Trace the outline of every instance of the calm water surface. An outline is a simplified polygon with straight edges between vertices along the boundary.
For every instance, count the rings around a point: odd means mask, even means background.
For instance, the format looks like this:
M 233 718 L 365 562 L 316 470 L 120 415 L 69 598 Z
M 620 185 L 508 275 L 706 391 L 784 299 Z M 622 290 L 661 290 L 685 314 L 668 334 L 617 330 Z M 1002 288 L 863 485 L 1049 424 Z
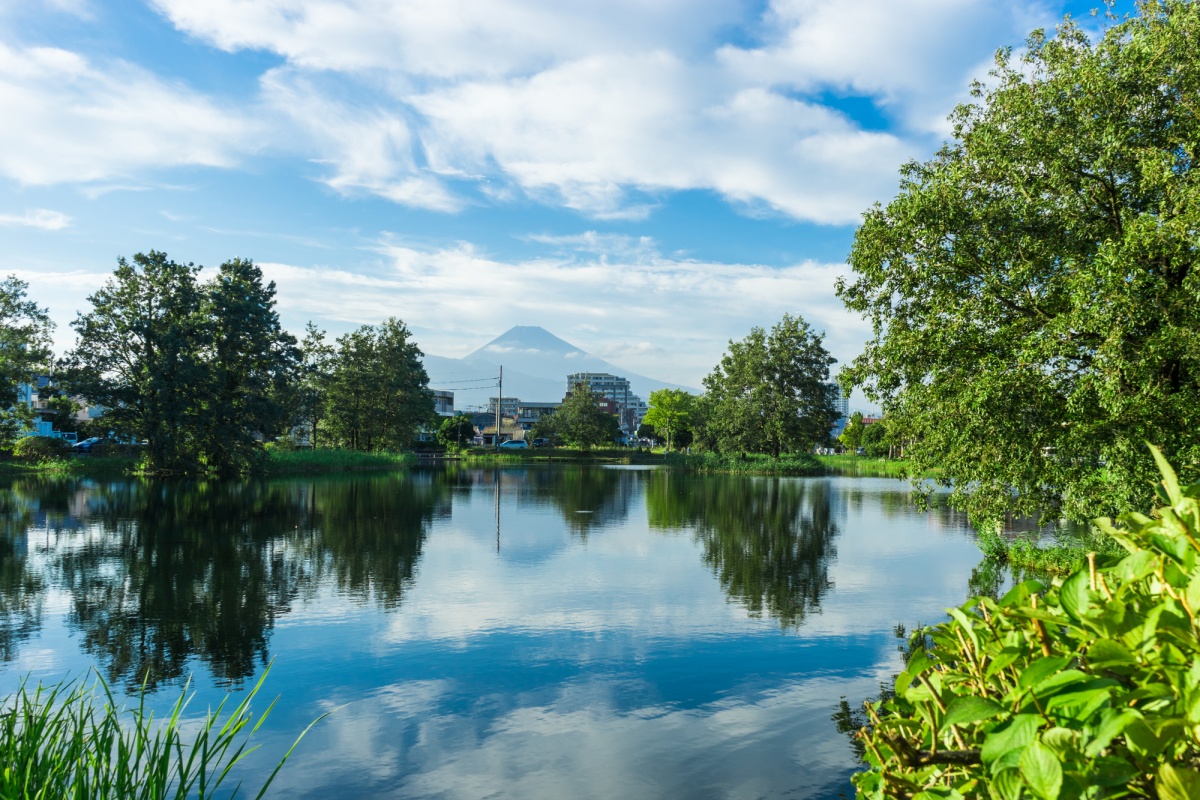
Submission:
M 921 513 L 908 502 L 907 485 L 892 479 L 696 477 L 655 470 L 597 468 L 447 469 L 396 474 L 212 483 L 25 479 L 0 487 L 0 694 L 9 694 L 24 675 L 53 681 L 94 668 L 128 691 L 148 675 L 155 705 L 168 706 L 189 676 L 196 691 L 193 712 L 243 691 L 274 661 L 265 692 L 282 700 L 257 738 L 264 747 L 247 766 L 247 786 L 314 716 L 332 711 L 308 736 L 272 788 L 273 797 L 540 798 L 825 798 L 847 793 L 855 756 L 831 719 L 842 695 L 857 704 L 900 669 L 894 626 L 941 620 L 944 608 L 961 603 L 980 556 L 965 520 L 945 510 Z

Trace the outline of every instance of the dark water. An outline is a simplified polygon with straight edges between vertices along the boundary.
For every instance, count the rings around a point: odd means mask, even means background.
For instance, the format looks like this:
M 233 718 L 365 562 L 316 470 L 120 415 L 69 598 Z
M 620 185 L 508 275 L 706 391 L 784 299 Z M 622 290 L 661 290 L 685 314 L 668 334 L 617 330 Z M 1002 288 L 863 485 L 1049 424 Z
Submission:
M 557 469 L 454 469 L 252 482 L 19 481 L 0 488 L 0 694 L 9 694 L 23 675 L 53 681 L 94 667 L 126 691 L 146 679 L 164 708 L 191 676 L 195 713 L 247 688 L 274 659 L 265 692 L 282 699 L 257 738 L 264 746 L 247 765 L 249 784 L 310 720 L 328 711 L 274 784 L 272 797 L 538 798 L 819 798 L 846 793 L 856 759 L 831 719 L 843 695 L 857 704 L 899 669 L 895 624 L 939 621 L 945 607 L 963 602 L 978 554 L 965 520 L 947 511 L 919 512 L 908 501 L 906 484 L 891 479 L 694 477 L 652 470 L 561 467 Z

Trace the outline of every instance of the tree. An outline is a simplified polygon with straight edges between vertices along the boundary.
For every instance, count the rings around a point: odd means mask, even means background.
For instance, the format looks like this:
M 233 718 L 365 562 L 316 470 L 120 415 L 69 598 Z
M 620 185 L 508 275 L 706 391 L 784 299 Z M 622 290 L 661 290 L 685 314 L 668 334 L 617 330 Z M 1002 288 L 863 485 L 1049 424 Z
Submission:
M 326 342 L 325 334 L 311 321 L 306 324 L 305 335 L 300 344 L 300 360 L 298 382 L 292 397 L 293 423 L 308 430 L 310 445 L 315 448 L 320 444 L 319 432 L 326 413 L 326 396 L 336 350 Z
M 439 442 L 448 447 L 453 446 L 460 446 L 465 442 L 470 443 L 475 435 L 475 428 L 470 416 L 460 413 L 452 417 L 448 417 L 443 420 L 438 430 L 437 435 Z
M 842 433 L 838 438 L 844 447 L 854 450 L 861 446 L 864 434 L 864 426 L 862 422 L 863 414 L 856 410 L 851 416 L 845 428 Z
M 761 328 L 753 328 L 750 335 L 740 342 L 730 341 L 728 350 L 721 362 L 704 380 L 706 394 L 701 402 L 701 412 L 705 422 L 705 436 L 709 443 L 726 452 L 763 452 L 777 457 L 784 451 L 805 451 L 826 439 L 838 415 L 827 383 L 829 367 L 835 361 L 823 346 L 824 335 L 816 332 L 801 318 L 786 315 L 768 334 Z
M 274 284 L 263 285 L 261 271 L 250 260 L 236 259 L 222 264 L 212 282 L 198 283 L 199 266 L 173 262 L 164 252 L 135 253 L 132 263 L 120 258 L 113 276 L 89 300 L 93 308 L 71 323 L 79 338 L 66 359 L 66 389 L 104 408 L 104 426 L 118 435 L 146 442 L 146 469 L 159 473 L 234 472 L 244 470 L 261 452 L 261 438 L 276 434 L 284 419 L 283 390 L 291 382 L 297 357 L 294 339 L 281 330 L 275 310 Z
M 120 257 L 116 271 L 103 287 L 88 298 L 93 308 L 71 323 L 79 339 L 67 359 L 70 391 L 105 409 L 104 418 L 108 428 L 120 436 L 147 441 L 146 467 L 153 472 L 191 472 L 197 469 L 198 433 L 202 426 L 198 387 L 208 387 L 207 375 L 201 356 L 205 327 L 201 312 L 203 296 L 196 279 L 199 268 L 192 264 L 175 263 L 164 252 L 135 253 L 132 264 Z
M 888 423 L 887 419 L 880 419 L 870 425 L 864 426 L 862 431 L 860 445 L 864 450 L 866 455 L 873 458 L 879 458 L 888 456 L 891 448 Z
M 433 399 L 428 387 L 428 377 L 421 360 L 422 354 L 404 323 L 394 317 L 377 326 L 364 326 L 337 339 L 338 351 L 328 383 L 327 416 L 332 437 L 341 445 L 356 450 L 384 450 L 406 446 L 412 442 L 418 428 L 434 420 Z
M 595 445 L 611 441 L 621 433 L 616 415 L 608 413 L 599 407 L 600 396 L 592 391 L 587 384 L 578 383 L 553 415 L 553 424 L 558 435 L 567 443 L 585 450 Z
M 672 437 L 685 430 L 690 426 L 695 402 L 695 396 L 683 390 L 675 389 L 663 389 L 650 392 L 649 399 L 650 408 L 644 418 L 645 424 L 651 425 L 666 438 L 666 449 L 671 450 Z
M 952 114 L 954 136 L 931 161 L 904 166 L 900 194 L 886 206 L 867 211 L 849 258 L 855 275 L 837 287 L 846 305 L 871 320 L 875 336 L 840 379 L 884 404 L 896 431 L 904 436 L 915 473 L 938 466 L 955 503 L 979 519 L 996 519 L 1007 511 L 1084 519 L 1150 503 L 1154 470 L 1144 442 L 1157 443 L 1172 460 L 1194 469 L 1200 461 L 1200 239 L 1200 171 L 1194 167 L 1200 143 L 1199 3 L 1168 0 L 1142 3 L 1139 15 L 1110 28 L 1095 45 L 1068 19 L 1053 38 L 1036 31 L 1016 64 L 1008 51 L 1000 51 L 989 87 L 974 86 L 974 101 Z
M 203 407 L 201 441 L 197 442 L 199 459 L 209 472 L 228 473 L 244 469 L 263 452 L 259 441 L 279 435 L 287 418 L 286 396 L 298 376 L 300 354 L 295 338 L 282 329 L 275 308 L 275 283 L 264 285 L 261 270 L 251 261 L 237 258 L 222 264 L 213 280 L 205 287 L 202 311 L 206 329 L 203 357 L 207 381 L 200 401 Z
M 11 444 L 19 429 L 30 422 L 29 408 L 18 404 L 19 385 L 32 381 L 37 372 L 48 368 L 50 359 L 50 333 L 53 327 L 46 310 L 26 298 L 28 284 L 10 274 L 0 285 L 0 440 Z

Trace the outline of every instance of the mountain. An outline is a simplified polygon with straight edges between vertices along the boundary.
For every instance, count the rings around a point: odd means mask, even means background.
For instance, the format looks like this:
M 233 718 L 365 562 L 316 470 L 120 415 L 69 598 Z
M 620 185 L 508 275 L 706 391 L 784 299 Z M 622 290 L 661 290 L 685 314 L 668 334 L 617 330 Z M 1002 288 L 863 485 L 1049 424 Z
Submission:
M 456 410 L 486 405 L 489 397 L 496 396 L 495 380 L 503 365 L 504 395 L 530 401 L 559 402 L 566 393 L 566 376 L 576 372 L 596 372 L 614 374 L 628 379 L 634 392 L 645 401 L 651 391 L 663 388 L 686 388 L 631 372 L 590 354 L 538 326 L 516 326 L 459 360 L 428 354 L 424 360 L 431 388 L 454 390 Z

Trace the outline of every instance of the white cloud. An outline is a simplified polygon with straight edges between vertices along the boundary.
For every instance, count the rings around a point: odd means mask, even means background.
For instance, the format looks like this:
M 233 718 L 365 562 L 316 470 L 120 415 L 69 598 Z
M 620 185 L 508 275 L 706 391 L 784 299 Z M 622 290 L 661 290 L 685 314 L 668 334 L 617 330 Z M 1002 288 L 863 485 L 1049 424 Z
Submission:
M 71 226 L 71 218 L 61 212 L 44 209 L 32 209 L 19 215 L 13 214 L 0 214 L 0 227 L 27 227 L 53 231 L 59 230 Z
M 241 115 L 218 107 L 214 102 L 185 87 L 166 83 L 140 67 L 119 61 L 98 66 L 76 52 L 48 47 L 15 47 L 0 43 L 0 116 L 9 122 L 0 127 L 0 173 L 27 185 L 98 181 L 136 174 L 148 168 L 190 165 L 231 167 L 245 151 L 255 126 Z
M 693 387 L 721 356 L 729 339 L 742 339 L 753 325 L 771 325 L 785 313 L 800 314 L 816 328 L 828 332 L 827 346 L 843 362 L 857 353 L 870 332 L 863 321 L 847 313 L 834 295 L 833 282 L 847 271 L 844 265 L 803 262 L 780 268 L 749 264 L 729 264 L 663 257 L 646 245 L 616 240 L 610 252 L 572 253 L 513 261 L 494 259 L 468 244 L 436 249 L 420 249 L 392 241 L 379 246 L 385 261 L 367 273 L 330 267 L 262 263 L 265 274 L 278 283 L 281 312 L 298 327 L 311 317 L 323 325 L 355 326 L 397 315 L 416 331 L 423 351 L 444 355 L 462 355 L 480 346 L 480 331 L 498 332 L 532 320 L 592 353 L 622 353 L 621 367 Z
M 226 50 L 260 49 L 279 54 L 289 64 L 263 76 L 264 99 L 274 114 L 288 118 L 304 151 L 330 166 L 329 185 L 342 192 L 365 191 L 408 205 L 455 212 L 469 201 L 447 188 L 446 178 L 465 179 L 496 202 L 511 197 L 513 186 L 541 202 L 564 205 L 596 218 L 641 219 L 653 212 L 655 195 L 682 189 L 710 189 L 733 201 L 820 223 L 851 224 L 871 202 L 893 194 L 898 164 L 931 148 L 945 115 L 997 46 L 1018 43 L 1032 25 L 1052 21 L 1036 1 L 923 0 L 902 4 L 873 0 L 835 4 L 813 0 L 773 0 L 757 20 L 747 5 L 729 1 L 698 4 L 677 0 L 649 3 L 626 0 L 595 6 L 534 0 L 428 0 L 399 4 L 378 0 L 278 0 L 271 2 L 156 0 L 157 8 L 180 29 Z M 820 97 L 824 91 L 867 96 L 902 123 L 900 132 L 867 131 L 835 109 L 794 93 Z M 732 29 L 751 44 L 722 44 Z

